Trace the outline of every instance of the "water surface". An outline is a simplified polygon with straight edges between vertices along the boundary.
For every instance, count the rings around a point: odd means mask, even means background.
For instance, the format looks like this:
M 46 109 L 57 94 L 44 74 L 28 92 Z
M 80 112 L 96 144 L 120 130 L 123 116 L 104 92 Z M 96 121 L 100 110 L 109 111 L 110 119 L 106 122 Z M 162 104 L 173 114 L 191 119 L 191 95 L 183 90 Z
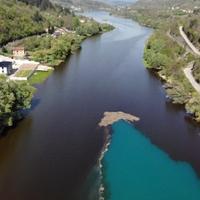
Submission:
M 138 130 L 133 126 L 128 123 L 123 121 L 119 121 L 112 126 L 113 131 L 111 143 L 109 150 L 105 155 L 103 162 L 104 182 L 106 189 L 107 200 L 127 200 L 131 199 L 150 200 L 167 200 L 172 199 L 189 200 L 196 200 L 200 199 L 200 182 L 191 166 L 187 163 L 183 162 L 178 162 L 171 159 L 167 154 L 151 143 L 151 141 L 147 138 Z
M 117 27 L 114 31 L 86 40 L 83 44 L 81 50 L 69 58 L 67 62 L 61 67 L 56 69 L 50 78 L 43 84 L 39 86 L 33 103 L 34 107 L 31 113 L 4 137 L 0 141 L 0 198 L 4 200 L 74 200 L 83 200 L 94 199 L 95 191 L 93 187 L 96 175 L 92 170 L 97 162 L 104 142 L 104 135 L 97 125 L 105 111 L 123 111 L 140 117 L 141 121 L 137 125 L 137 129 L 152 141 L 151 142 L 169 155 L 171 159 L 189 163 L 200 176 L 200 161 L 199 157 L 200 147 L 199 127 L 187 122 L 184 110 L 176 107 L 166 102 L 164 90 L 160 81 L 146 70 L 143 64 L 143 51 L 145 43 L 153 30 L 145 28 L 130 20 L 110 16 L 106 13 L 91 13 L 90 16 L 108 20 Z M 92 176 L 87 177 L 92 171 Z M 83 185 L 85 189 L 83 195 Z

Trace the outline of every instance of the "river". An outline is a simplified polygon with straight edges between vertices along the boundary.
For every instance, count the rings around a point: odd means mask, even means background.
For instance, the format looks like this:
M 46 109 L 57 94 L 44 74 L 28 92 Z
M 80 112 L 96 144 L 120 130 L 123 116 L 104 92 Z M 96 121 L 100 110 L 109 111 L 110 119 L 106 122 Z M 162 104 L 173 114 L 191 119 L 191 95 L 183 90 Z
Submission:
M 173 160 L 184 161 L 191 165 L 198 176 L 200 173 L 200 161 L 199 157 L 200 145 L 199 127 L 185 118 L 184 108 L 177 107 L 166 101 L 164 90 L 160 81 L 153 75 L 146 70 L 143 64 L 143 51 L 146 41 L 153 31 L 130 20 L 115 17 L 103 12 L 88 13 L 98 20 L 107 20 L 117 27 L 114 31 L 85 40 L 82 45 L 82 49 L 70 57 L 63 66 L 57 68 L 45 83 L 39 86 L 33 102 L 33 108 L 26 118 L 9 131 L 0 141 L 0 198 L 4 200 L 67 200 L 87 200 L 89 192 L 82 192 L 86 185 L 88 190 L 93 190 L 90 184 L 96 180 L 86 181 L 98 160 L 104 141 L 103 131 L 97 125 L 105 111 L 123 111 L 140 117 L 142 119 L 135 125 L 151 142 L 168 155 Z

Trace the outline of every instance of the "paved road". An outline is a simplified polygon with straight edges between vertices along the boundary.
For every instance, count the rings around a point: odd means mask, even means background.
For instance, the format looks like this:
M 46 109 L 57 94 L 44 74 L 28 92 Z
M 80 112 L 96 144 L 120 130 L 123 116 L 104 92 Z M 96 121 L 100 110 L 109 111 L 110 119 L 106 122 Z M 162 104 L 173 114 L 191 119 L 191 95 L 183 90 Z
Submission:
M 180 25 L 179 30 L 181 35 L 187 44 L 192 50 L 196 55 L 200 56 L 200 52 L 192 43 L 187 36 L 183 30 L 183 27 L 181 26 Z
M 194 62 L 192 62 L 183 70 L 186 77 L 192 85 L 195 90 L 199 93 L 200 93 L 200 84 L 196 82 L 196 81 L 192 73 L 192 70 Z M 196 55 L 200 56 L 200 52 L 192 43 L 187 36 L 183 30 L 183 27 L 181 26 L 180 25 L 179 30 L 181 35 L 187 44 Z
M 198 84 L 192 74 L 192 72 L 193 62 L 189 64 L 188 67 L 187 67 L 183 70 L 185 75 L 192 85 L 195 90 L 199 93 L 200 93 L 200 84 Z

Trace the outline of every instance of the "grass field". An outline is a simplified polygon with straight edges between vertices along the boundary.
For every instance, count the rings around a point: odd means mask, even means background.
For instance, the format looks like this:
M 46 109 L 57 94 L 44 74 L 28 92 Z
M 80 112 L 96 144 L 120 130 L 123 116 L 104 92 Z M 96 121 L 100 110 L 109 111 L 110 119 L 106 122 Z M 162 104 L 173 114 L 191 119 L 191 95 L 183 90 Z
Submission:
M 37 71 L 30 77 L 29 82 L 29 83 L 33 85 L 34 84 L 39 84 L 45 81 L 50 75 L 53 71 L 54 70 L 50 70 L 46 72 L 42 71 Z
M 16 74 L 15 76 L 18 77 L 28 77 L 32 72 L 32 70 L 19 70 Z

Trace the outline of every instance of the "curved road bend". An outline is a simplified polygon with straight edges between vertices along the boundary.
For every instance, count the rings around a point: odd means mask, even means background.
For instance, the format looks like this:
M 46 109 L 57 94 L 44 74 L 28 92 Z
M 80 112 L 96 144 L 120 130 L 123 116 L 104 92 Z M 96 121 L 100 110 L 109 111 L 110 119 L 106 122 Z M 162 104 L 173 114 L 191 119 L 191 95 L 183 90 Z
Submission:
M 200 93 L 200 84 L 197 83 L 192 73 L 192 70 L 194 62 L 190 62 L 192 63 L 188 63 L 190 64 L 183 70 L 186 77 L 192 85 L 195 90 L 199 93 Z M 192 43 L 187 36 L 183 30 L 183 27 L 181 26 L 180 25 L 179 30 L 181 35 L 187 44 L 190 48 L 196 55 L 200 56 L 200 52 Z

